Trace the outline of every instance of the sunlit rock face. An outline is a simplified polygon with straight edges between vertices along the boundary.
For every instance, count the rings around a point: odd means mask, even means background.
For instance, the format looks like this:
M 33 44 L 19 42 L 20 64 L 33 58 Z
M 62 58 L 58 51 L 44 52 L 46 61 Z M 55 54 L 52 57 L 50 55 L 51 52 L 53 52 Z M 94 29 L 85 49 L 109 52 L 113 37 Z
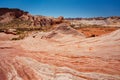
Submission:
M 16 22 L 17 20 L 19 23 L 23 23 L 23 26 L 39 26 L 37 27 L 51 26 L 53 25 L 62 23 L 64 21 L 64 17 L 61 16 L 57 18 L 51 17 L 48 16 L 48 17 L 40 15 L 32 15 L 25 11 L 19 9 L 9 8 L 0 8 L 0 23 L 3 24 L 4 22 L 4 24 L 8 23 L 12 23 L 11 24 Z M 13 27 L 16 26 L 15 24 Z
M 16 9 L 2 8 L 0 8 L 0 23 L 7 23 L 15 19 L 15 18 L 19 18 L 23 15 L 28 15 L 28 12 L 26 12 L 22 10 L 16 8 Z
M 86 38 L 83 34 L 78 32 L 65 24 L 58 25 L 53 31 L 49 32 L 39 32 L 31 35 L 22 40 L 15 41 L 3 40 L 0 41 L 0 80 L 120 80 L 120 30 L 117 30 L 111 33 L 102 36 L 90 38 Z

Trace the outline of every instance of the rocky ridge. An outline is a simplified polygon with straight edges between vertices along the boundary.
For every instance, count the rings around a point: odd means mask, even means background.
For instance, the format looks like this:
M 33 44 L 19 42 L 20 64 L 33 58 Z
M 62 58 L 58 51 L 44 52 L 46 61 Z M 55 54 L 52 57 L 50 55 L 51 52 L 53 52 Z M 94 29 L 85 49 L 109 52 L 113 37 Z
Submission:
M 64 18 L 61 16 L 57 18 L 52 17 L 40 16 L 34 16 L 30 14 L 29 13 L 19 9 L 16 9 L 12 8 L 14 9 L 6 8 L 0 8 L 0 23 L 7 23 L 17 19 L 17 20 L 24 21 L 29 21 L 29 24 L 26 25 L 31 26 L 50 26 L 54 24 L 58 24 L 62 22 Z

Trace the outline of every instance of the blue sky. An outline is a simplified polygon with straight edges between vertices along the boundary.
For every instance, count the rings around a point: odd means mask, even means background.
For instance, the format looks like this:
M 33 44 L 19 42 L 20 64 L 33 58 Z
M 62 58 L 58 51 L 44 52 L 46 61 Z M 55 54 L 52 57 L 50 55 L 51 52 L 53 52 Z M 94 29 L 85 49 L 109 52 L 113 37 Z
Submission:
M 34 15 L 39 15 L 52 16 L 56 17 L 60 16 L 69 17 L 91 17 L 106 16 L 104 17 L 109 16 L 120 16 L 120 0 L 0 0 L 0 7 L 16 8 L 20 8 L 21 9 L 29 12 Z

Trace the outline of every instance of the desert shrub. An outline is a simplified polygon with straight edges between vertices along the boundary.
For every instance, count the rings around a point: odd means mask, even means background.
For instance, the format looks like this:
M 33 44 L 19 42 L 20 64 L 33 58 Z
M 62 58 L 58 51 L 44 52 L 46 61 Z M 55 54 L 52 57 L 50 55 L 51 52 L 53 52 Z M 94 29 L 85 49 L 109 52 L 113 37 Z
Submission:
M 21 34 L 25 32 L 23 31 L 21 31 L 17 30 L 16 33 L 16 35 L 20 35 Z
M 21 40 L 28 36 L 29 33 L 27 32 L 23 32 L 19 31 L 17 35 L 19 36 L 15 38 L 10 39 L 13 40 Z
M 93 34 L 89 37 L 97 37 L 95 36 L 97 35 Z
M 75 27 L 75 24 L 73 24 L 69 25 L 73 28 Z
M 10 40 L 19 40 L 19 38 L 13 38 Z

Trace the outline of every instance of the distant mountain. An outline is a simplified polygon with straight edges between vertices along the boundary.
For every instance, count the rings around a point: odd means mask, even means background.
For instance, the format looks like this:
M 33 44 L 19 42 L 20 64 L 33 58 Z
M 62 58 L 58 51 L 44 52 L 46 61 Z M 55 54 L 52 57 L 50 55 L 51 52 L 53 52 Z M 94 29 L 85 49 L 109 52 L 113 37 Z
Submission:
M 90 26 L 88 25 L 94 25 L 107 26 L 116 27 L 120 27 L 120 17 L 118 16 L 114 16 L 110 17 L 102 17 L 88 18 L 68 18 L 64 19 L 67 20 L 73 25 L 77 27 L 81 27 L 86 25 Z
M 64 18 L 67 20 L 105 20 L 110 18 L 111 19 L 120 19 L 120 16 L 111 16 L 109 17 L 99 17 L 87 18 L 78 18 L 80 17 L 76 18 Z

